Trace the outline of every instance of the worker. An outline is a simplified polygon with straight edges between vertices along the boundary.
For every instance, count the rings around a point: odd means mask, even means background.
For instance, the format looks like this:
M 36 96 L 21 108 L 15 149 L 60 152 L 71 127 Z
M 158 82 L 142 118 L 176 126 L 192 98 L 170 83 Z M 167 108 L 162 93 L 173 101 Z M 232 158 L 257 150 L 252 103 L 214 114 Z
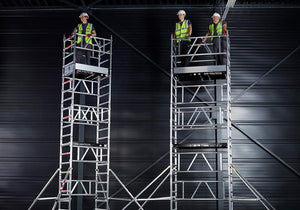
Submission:
M 77 25 L 77 26 L 73 32 L 72 34 L 73 36 L 74 32 L 80 34 L 84 34 L 87 36 L 81 36 L 79 35 L 78 34 L 76 44 L 77 42 L 77 47 L 83 48 L 92 49 L 92 38 L 90 38 L 91 36 L 96 37 L 96 32 L 94 27 L 92 23 L 88 23 L 89 16 L 87 13 L 83 12 L 84 13 L 81 13 L 79 17 L 82 23 Z M 86 64 L 90 65 L 90 63 L 91 51 L 89 50 L 80 49 L 76 49 L 76 63 L 85 63 L 81 61 L 84 54 L 86 58 Z
M 192 33 L 192 24 L 190 20 L 184 18 L 186 17 L 186 12 L 183 10 L 179 10 L 177 14 L 178 16 L 179 22 L 176 23 L 175 27 L 174 38 L 177 39 L 175 42 L 177 45 L 177 51 L 179 55 L 183 55 L 188 53 L 189 46 L 190 42 L 191 42 L 190 37 Z M 191 57 L 186 56 L 185 57 L 181 57 L 181 66 L 188 66 L 189 64 L 189 58 Z
M 212 18 L 213 23 L 209 25 L 209 30 L 206 34 L 205 37 L 201 43 L 202 45 L 207 40 L 207 36 L 219 36 L 226 35 L 227 31 L 227 24 L 224 22 L 220 21 L 221 17 L 219 13 L 214 13 L 211 18 Z M 221 39 L 218 37 L 212 37 L 211 40 L 213 43 L 213 49 L 214 53 L 222 52 L 226 52 L 227 50 L 227 42 L 226 37 L 221 37 Z M 216 64 L 219 65 L 225 65 L 226 63 L 226 55 L 217 55 L 215 56 L 216 60 Z M 221 50 L 220 48 L 221 46 Z

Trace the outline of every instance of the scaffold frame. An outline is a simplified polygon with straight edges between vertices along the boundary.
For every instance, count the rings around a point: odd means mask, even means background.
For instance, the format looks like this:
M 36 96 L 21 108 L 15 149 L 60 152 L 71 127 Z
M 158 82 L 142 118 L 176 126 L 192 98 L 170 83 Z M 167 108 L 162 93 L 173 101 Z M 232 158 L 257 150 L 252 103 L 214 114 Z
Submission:
M 225 53 L 221 51 L 212 53 L 206 43 L 200 43 L 204 37 L 191 37 L 191 46 L 186 54 L 180 55 L 180 39 L 175 39 L 171 36 L 171 57 L 170 108 L 170 194 L 171 198 L 170 205 L 170 209 L 180 209 L 177 202 L 184 201 L 216 201 L 219 210 L 223 208 L 219 207 L 225 199 L 225 182 L 228 187 L 228 192 L 232 192 L 232 153 L 231 149 L 230 86 L 230 68 L 229 61 L 227 65 L 207 65 L 217 60 L 210 58 L 203 58 L 224 54 L 228 55 L 226 60 L 229 60 L 229 49 Z M 215 137 L 214 141 L 185 139 L 183 137 L 190 133 L 205 133 L 208 129 Z M 223 153 L 227 154 L 228 177 L 227 182 L 223 179 Z M 188 56 L 191 64 L 196 63 L 200 66 L 183 66 L 179 67 L 180 62 L 178 58 Z M 208 197 L 201 196 L 199 192 L 201 185 L 205 186 L 209 192 L 210 196 Z M 196 162 L 199 162 L 200 156 L 207 168 L 196 167 Z M 210 78 L 215 77 L 216 73 L 223 76 L 221 84 L 215 79 Z M 228 193 L 229 209 L 232 209 L 232 193 Z M 189 75 L 190 79 L 181 80 L 182 75 Z M 222 137 L 217 137 L 217 133 L 221 136 L 226 133 L 225 143 Z M 209 160 L 215 157 L 218 159 L 214 161 L 215 167 Z M 198 52 L 203 45 L 207 52 Z M 216 174 L 215 179 L 204 174 Z M 213 36 L 215 38 L 221 39 L 221 37 Z M 193 177 L 197 175 L 197 180 Z M 186 148 L 188 152 L 184 151 Z
M 72 210 L 72 199 L 76 197 L 89 197 L 93 200 L 95 209 L 99 210 L 104 209 L 109 209 L 109 180 L 110 158 L 111 106 L 111 85 L 112 63 L 112 37 L 108 39 L 97 37 L 90 37 L 93 42 L 89 48 L 87 44 L 77 43 L 78 37 L 84 40 L 87 35 L 75 33 L 72 37 L 64 38 L 63 43 L 63 58 L 62 73 L 61 106 L 60 136 L 59 167 L 36 198 L 28 209 L 30 209 L 35 205 L 37 201 L 46 200 L 55 200 L 52 208 L 61 210 L 65 209 Z M 41 197 L 44 191 L 54 179 L 58 173 L 58 192 L 56 197 Z M 91 141 L 84 138 L 84 142 L 77 142 L 79 126 L 85 126 L 93 130 L 94 134 Z M 76 57 L 79 50 L 86 52 L 90 50 L 91 58 L 91 64 L 81 63 L 83 59 L 79 61 Z M 74 171 L 80 171 L 79 164 L 88 168 L 93 168 L 95 175 L 86 174 L 82 178 Z M 87 100 L 80 100 L 82 96 L 87 97 Z M 84 174 L 83 170 L 80 174 Z
M 226 35 L 218 36 L 207 36 L 206 38 L 218 38 L 219 52 L 212 52 L 209 47 L 210 43 L 203 43 L 204 37 L 190 37 L 191 43 L 187 54 L 180 54 L 180 44 L 176 46 L 176 42 L 180 43 L 180 39 L 174 39 L 171 34 L 171 56 L 170 109 L 170 202 L 170 209 L 180 209 L 179 202 L 184 201 L 193 202 L 212 201 L 216 202 L 216 210 L 226 209 L 233 210 L 234 206 L 234 202 L 247 202 L 258 201 L 267 209 L 275 209 L 239 172 L 233 165 L 232 146 L 231 99 L 231 83 L 229 31 Z M 233 177 L 234 173 L 255 197 L 240 197 L 234 196 L 233 189 Z M 180 62 L 177 58 L 189 57 L 189 64 L 197 63 L 197 66 L 179 66 Z M 204 197 L 197 197 L 201 185 L 206 187 L 207 192 Z M 217 65 L 217 60 L 216 56 L 226 56 L 226 64 Z M 200 158 L 207 168 L 199 167 L 195 167 L 196 163 Z M 191 138 L 195 133 L 203 132 L 203 136 L 195 139 Z M 213 139 L 207 139 L 207 130 L 215 130 L 209 136 L 213 136 Z M 221 39 L 226 40 L 226 49 L 221 49 Z M 193 174 L 186 180 L 182 179 L 184 173 L 188 173 Z M 206 175 L 207 180 L 199 179 L 203 178 L 203 174 L 215 174 L 215 176 Z M 199 52 L 201 47 L 205 48 L 206 52 Z M 185 156 L 190 156 L 188 160 L 183 161 Z M 184 135 L 179 133 L 189 131 Z M 210 58 L 203 58 L 203 56 L 210 56 Z M 198 174 L 198 179 L 193 178 Z M 193 186 L 188 187 L 189 183 Z M 211 185 L 215 182 L 215 186 Z

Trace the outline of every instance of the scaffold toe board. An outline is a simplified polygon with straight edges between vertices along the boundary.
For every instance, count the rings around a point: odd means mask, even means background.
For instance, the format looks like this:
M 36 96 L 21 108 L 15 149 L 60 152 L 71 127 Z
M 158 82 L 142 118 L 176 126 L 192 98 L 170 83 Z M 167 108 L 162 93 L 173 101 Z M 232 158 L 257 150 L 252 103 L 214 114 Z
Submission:
M 174 147 L 176 147 L 180 149 L 202 149 L 219 148 L 227 148 L 227 143 L 212 144 L 204 143 L 198 143 L 190 144 L 186 143 L 188 144 L 175 144 Z
M 82 71 L 88 73 L 96 73 L 101 74 L 108 75 L 108 68 L 96 66 L 84 64 L 78 63 L 71 63 L 67 65 L 66 65 L 64 69 L 64 76 L 68 76 L 71 75 L 74 70 L 77 70 Z
M 75 146 L 79 146 L 94 147 L 105 147 L 103 148 L 107 147 L 107 144 L 93 143 L 81 142 L 77 142 L 73 141 L 73 145 Z
M 175 67 L 174 70 L 174 74 L 180 74 L 197 73 L 202 73 L 207 72 L 211 73 L 212 72 L 226 72 L 226 65 L 214 65 L 210 66 L 195 66 L 179 67 Z

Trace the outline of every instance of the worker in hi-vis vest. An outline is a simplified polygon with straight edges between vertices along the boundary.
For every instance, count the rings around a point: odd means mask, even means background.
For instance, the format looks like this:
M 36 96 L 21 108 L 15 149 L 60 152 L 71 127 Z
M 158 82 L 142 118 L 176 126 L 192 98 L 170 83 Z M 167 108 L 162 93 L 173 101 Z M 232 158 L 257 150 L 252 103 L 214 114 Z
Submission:
M 84 13 L 81 13 L 79 17 L 82 23 L 77 25 L 72 34 L 73 36 L 74 32 L 75 32 L 79 34 L 83 34 L 87 36 L 77 36 L 76 45 L 78 47 L 83 48 L 92 49 L 92 40 L 91 36 L 96 37 L 96 32 L 94 27 L 92 23 L 88 23 L 88 21 L 87 21 L 89 17 L 87 13 L 83 12 Z M 86 64 L 90 65 L 91 50 L 80 49 L 76 49 L 76 63 L 86 63 Z M 86 61 L 84 62 L 83 57 L 84 54 L 85 56 Z
M 220 21 L 221 19 L 221 17 L 219 13 L 214 13 L 212 17 L 213 23 L 209 25 L 209 30 L 205 36 L 219 36 L 226 35 L 227 31 L 227 25 L 224 21 Z M 212 37 L 211 40 L 213 43 L 213 49 L 214 53 L 222 52 L 226 52 L 227 50 L 227 42 L 226 37 L 221 37 L 221 39 L 217 37 Z M 218 65 L 225 65 L 226 63 L 226 55 L 217 55 L 218 56 L 215 56 L 217 66 Z M 207 37 L 205 37 L 201 43 L 202 45 L 207 39 Z
M 183 10 L 179 10 L 177 14 L 180 21 L 176 23 L 175 27 L 174 38 L 178 40 L 175 41 L 175 44 L 177 44 L 177 50 L 179 55 L 182 55 L 187 54 L 189 47 L 190 41 L 191 43 L 190 37 L 192 33 L 192 24 L 190 20 L 186 19 L 185 20 L 186 12 Z M 181 66 L 188 66 L 189 64 L 189 58 L 191 57 L 186 56 L 185 57 L 181 57 Z

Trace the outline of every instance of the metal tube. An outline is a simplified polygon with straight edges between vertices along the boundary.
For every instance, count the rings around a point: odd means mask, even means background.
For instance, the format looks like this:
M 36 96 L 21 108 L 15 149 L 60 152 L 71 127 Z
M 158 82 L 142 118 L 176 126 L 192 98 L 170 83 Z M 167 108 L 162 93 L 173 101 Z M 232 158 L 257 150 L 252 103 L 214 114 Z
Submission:
M 107 168 L 107 196 L 109 196 L 110 188 L 109 189 L 110 181 L 109 177 L 110 163 L 110 147 L 111 129 L 111 94 L 112 90 L 111 90 L 112 66 L 112 57 L 113 53 L 112 48 L 113 39 L 111 35 L 110 40 L 110 61 L 109 66 L 110 70 L 109 77 L 109 93 L 108 114 L 109 125 L 108 128 L 108 143 L 107 141 L 108 148 L 107 155 L 108 155 L 107 159 L 108 163 Z M 108 210 L 109 208 L 109 200 L 108 198 L 107 205 Z
M 39 198 L 43 193 L 53 179 L 60 170 L 59 168 L 58 168 L 51 177 L 46 184 L 42 189 L 41 191 L 34 200 L 28 209 L 29 210 L 33 207 L 38 200 Z M 56 197 L 53 198 L 56 199 Z
M 195 155 L 187 169 L 187 171 L 189 171 L 194 162 L 198 155 L 199 154 L 195 154 Z
M 172 132 L 173 134 L 172 128 L 173 122 L 172 124 L 173 112 L 172 114 L 173 106 L 173 102 L 172 98 L 173 92 L 173 71 L 174 73 L 173 66 L 174 66 L 173 62 L 173 58 L 172 58 L 174 53 L 173 50 L 173 34 L 171 34 L 171 39 L 170 37 L 171 45 L 171 53 L 170 57 L 171 61 L 171 75 L 167 75 L 170 77 L 170 116 L 170 135 L 169 148 L 169 152 L 164 154 L 164 155 L 160 157 L 168 156 L 166 155 L 169 153 L 169 158 L 170 172 L 169 171 L 170 177 L 170 184 L 169 182 L 170 190 L 170 210 L 174 209 L 173 208 L 173 200 L 172 202 L 173 196 L 173 183 L 172 185 L 173 179 L 173 151 L 173 137 Z M 155 165 L 157 162 L 156 160 Z M 159 157 L 158 161 L 160 159 Z M 176 59 L 175 60 L 176 62 Z
M 300 46 L 300 44 L 298 47 L 291 52 L 284 58 L 269 70 L 260 77 L 247 88 L 244 90 L 233 99 L 232 102 L 235 102 L 242 96 L 250 89 L 254 86 L 261 80 L 269 74 L 285 61 L 292 55 L 297 51 L 299 50 Z
M 136 199 L 130 192 L 118 177 L 110 168 L 109 170 L 121 185 L 129 195 L 140 208 L 141 209 L 143 210 L 142 206 L 140 205 Z
M 275 208 L 268 202 L 266 198 L 265 198 L 250 184 L 239 172 L 232 164 L 233 170 L 242 181 L 248 188 L 258 199 L 267 209 L 270 209 L 266 206 L 268 205 L 273 209 L 275 210 Z M 266 203 L 266 204 L 264 203 L 265 201 Z
M 147 203 L 154 194 L 165 181 L 168 177 L 170 174 L 168 174 L 160 183 L 153 191 L 148 197 L 142 205 L 142 207 Z M 171 200 L 171 197 L 166 198 L 169 200 Z M 138 200 L 140 200 L 139 198 Z
M 196 188 L 191 197 L 192 200 L 196 194 L 196 193 L 200 186 L 202 182 L 199 182 L 199 183 Z
M 300 177 L 300 173 L 292 167 L 282 159 L 270 150 L 263 145 L 258 141 L 252 137 L 240 128 L 240 127 L 236 125 L 238 124 L 232 123 L 233 128 L 234 127 L 240 132 L 244 135 L 250 140 L 256 144 L 265 151 L 284 166 L 287 168 L 297 176 Z
M 135 199 L 139 199 L 137 198 L 146 191 L 151 185 L 165 173 L 170 167 L 169 165 L 166 169 L 165 169 L 153 180 L 142 190 L 135 196 Z M 135 201 L 133 200 L 132 200 L 124 207 L 122 208 L 125 209 L 129 206 L 130 206 L 131 203 Z

